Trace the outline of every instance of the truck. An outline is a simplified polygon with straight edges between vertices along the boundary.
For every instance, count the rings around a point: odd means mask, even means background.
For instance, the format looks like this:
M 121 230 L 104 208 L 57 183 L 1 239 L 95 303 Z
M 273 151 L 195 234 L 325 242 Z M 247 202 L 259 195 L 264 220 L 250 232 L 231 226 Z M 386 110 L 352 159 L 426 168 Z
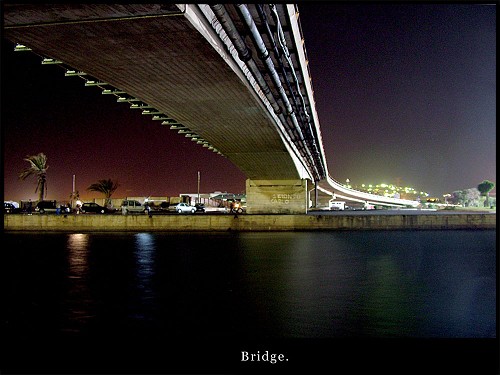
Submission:
M 345 210 L 346 204 L 346 202 L 344 201 L 329 200 L 329 209 L 332 210 L 341 210 L 341 211 Z

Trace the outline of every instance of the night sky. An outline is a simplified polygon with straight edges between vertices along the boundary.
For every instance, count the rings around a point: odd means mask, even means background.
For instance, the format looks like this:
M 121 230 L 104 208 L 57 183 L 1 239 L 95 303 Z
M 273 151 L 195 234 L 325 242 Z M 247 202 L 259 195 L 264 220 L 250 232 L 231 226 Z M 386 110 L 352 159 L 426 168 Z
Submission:
M 475 187 L 486 178 L 496 183 L 496 6 L 473 4 L 362 4 L 310 3 L 299 3 L 300 18 L 313 82 L 314 94 L 329 171 L 333 178 L 343 183 L 348 177 L 352 184 L 402 183 L 437 196 L 457 190 Z M 200 193 L 223 191 L 238 193 L 245 191 L 245 175 L 228 160 L 196 144 L 116 100 L 115 96 L 101 94 L 101 88 L 84 87 L 84 80 L 76 77 L 64 77 L 64 69 L 57 66 L 42 66 L 39 57 L 29 52 L 13 52 L 13 43 L 2 41 L 1 104 L 5 200 L 37 199 L 35 177 L 20 181 L 17 176 L 28 164 L 23 158 L 43 151 L 48 157 L 48 199 L 67 200 L 72 190 L 72 176 L 76 175 L 76 188 L 84 199 L 103 196 L 99 193 L 87 192 L 85 188 L 101 179 L 114 179 L 121 185 L 113 197 L 136 196 L 177 196 L 181 193 L 197 193 L 197 171 L 201 174 Z

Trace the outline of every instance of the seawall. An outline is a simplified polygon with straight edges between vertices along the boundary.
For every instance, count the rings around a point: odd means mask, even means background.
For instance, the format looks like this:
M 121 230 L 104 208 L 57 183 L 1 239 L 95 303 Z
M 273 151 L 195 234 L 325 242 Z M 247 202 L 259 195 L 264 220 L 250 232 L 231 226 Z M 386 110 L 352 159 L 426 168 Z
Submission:
M 496 214 L 468 213 L 466 214 L 426 214 L 414 215 L 410 214 L 382 215 L 235 215 L 227 214 L 211 215 L 126 215 L 4 215 L 4 231 L 54 231 L 77 232 L 124 231 L 305 231 L 328 230 L 421 230 L 444 229 L 496 229 Z

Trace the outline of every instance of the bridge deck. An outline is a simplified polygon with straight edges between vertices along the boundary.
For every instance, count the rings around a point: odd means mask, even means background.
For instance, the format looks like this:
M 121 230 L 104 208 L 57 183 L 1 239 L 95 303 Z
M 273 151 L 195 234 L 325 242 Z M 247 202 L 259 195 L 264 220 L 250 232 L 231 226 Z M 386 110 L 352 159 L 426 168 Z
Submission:
M 64 4 L 42 5 L 19 4 L 4 6 L 4 35 L 11 40 L 31 47 L 34 52 L 47 57 L 56 58 L 71 66 L 130 94 L 184 125 L 207 141 L 241 169 L 249 178 L 270 179 L 292 179 L 299 178 L 293 161 L 273 123 L 256 98 L 215 50 L 180 11 L 169 6 L 162 7 L 158 4 L 130 4 L 122 5 L 92 4 L 78 5 Z M 152 122 L 151 126 L 160 126 L 160 122 Z

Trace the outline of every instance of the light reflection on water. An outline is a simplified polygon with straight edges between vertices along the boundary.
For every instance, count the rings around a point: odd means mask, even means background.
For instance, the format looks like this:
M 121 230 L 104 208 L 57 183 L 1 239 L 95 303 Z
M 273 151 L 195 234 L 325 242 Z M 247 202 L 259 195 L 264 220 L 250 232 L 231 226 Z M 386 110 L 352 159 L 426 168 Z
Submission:
M 143 306 L 153 304 L 155 296 L 152 285 L 154 273 L 154 258 L 156 249 L 155 236 L 150 233 L 138 233 L 134 235 L 135 245 L 134 253 L 136 260 L 136 272 L 134 285 L 138 294 L 138 305 Z M 135 309 L 135 311 L 130 314 L 130 317 L 136 319 L 153 319 L 150 315 L 146 314 L 142 311 L 144 309 Z
M 82 325 L 86 324 L 90 318 L 96 317 L 92 307 L 93 301 L 90 292 L 88 283 L 89 263 L 88 265 L 89 243 L 90 234 L 75 233 L 67 234 L 67 255 L 68 267 L 66 304 L 71 307 L 62 311 L 65 316 L 64 321 L 68 322 L 69 324 L 60 328 L 66 332 L 79 332 Z
M 69 234 L 67 244 L 68 253 L 69 269 L 69 278 L 80 278 L 84 277 L 87 273 L 88 269 L 88 263 L 87 259 L 89 248 L 88 250 L 89 234 L 74 233 L 76 234 Z
M 161 332 L 167 337 L 292 337 L 306 338 L 353 337 L 496 337 L 496 252 L 494 231 L 439 231 L 395 232 L 200 233 L 28 234 L 11 234 L 6 236 L 7 249 L 17 249 L 8 252 L 9 274 L 13 288 L 9 323 L 12 330 L 53 331 L 93 334 L 128 330 Z

